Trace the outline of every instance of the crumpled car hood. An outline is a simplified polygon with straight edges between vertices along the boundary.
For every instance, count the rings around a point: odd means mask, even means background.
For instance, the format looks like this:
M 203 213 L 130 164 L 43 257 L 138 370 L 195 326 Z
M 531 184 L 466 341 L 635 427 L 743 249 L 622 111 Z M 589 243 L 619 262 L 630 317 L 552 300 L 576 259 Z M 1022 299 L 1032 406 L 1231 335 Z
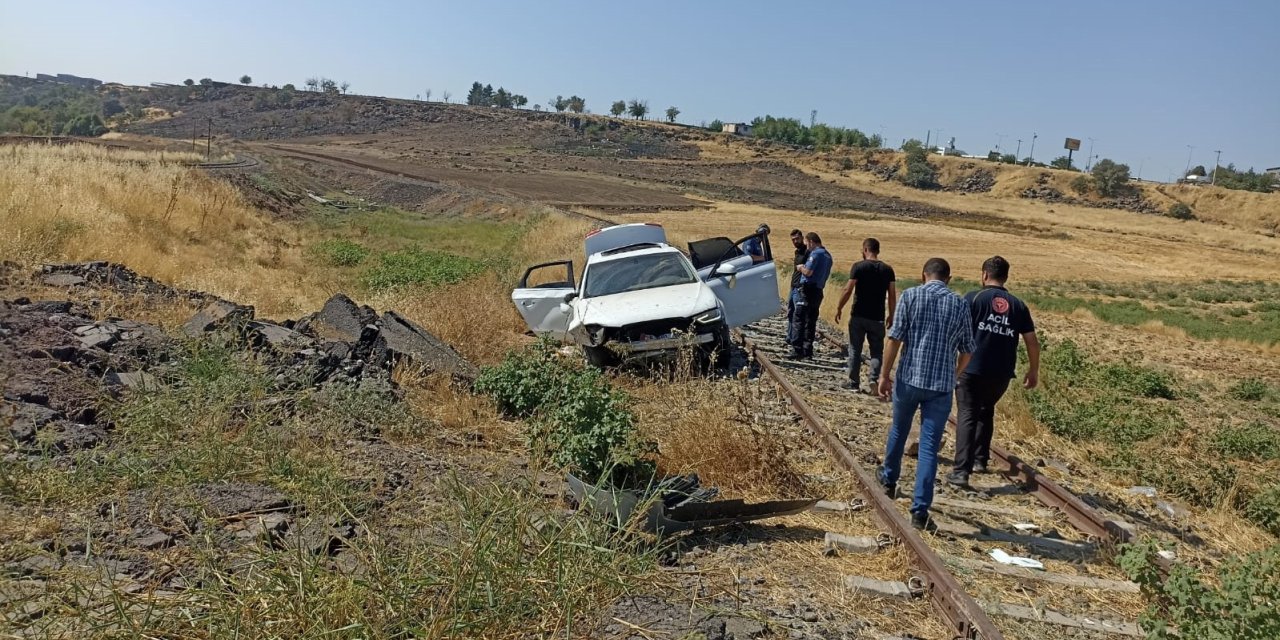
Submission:
M 693 283 L 656 288 L 578 300 L 578 312 L 573 320 L 571 327 L 591 324 L 609 327 L 619 327 L 641 321 L 680 317 L 690 318 L 716 307 L 719 302 L 711 289 L 699 280 Z

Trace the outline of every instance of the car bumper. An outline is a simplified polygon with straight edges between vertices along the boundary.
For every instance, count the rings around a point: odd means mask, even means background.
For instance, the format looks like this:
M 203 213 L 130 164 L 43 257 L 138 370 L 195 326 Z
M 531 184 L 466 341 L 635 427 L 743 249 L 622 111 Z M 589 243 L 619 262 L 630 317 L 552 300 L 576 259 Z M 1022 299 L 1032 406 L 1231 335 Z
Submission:
M 683 347 L 707 344 L 715 341 L 715 335 L 708 333 L 635 341 L 624 343 L 615 343 L 615 348 L 624 353 L 638 355 L 677 350 Z

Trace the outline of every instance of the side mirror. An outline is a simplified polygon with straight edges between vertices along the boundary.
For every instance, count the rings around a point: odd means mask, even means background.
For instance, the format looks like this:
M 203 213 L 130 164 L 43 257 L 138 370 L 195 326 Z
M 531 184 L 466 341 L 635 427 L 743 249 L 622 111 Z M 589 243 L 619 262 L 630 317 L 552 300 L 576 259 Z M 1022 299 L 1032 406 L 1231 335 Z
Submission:
M 738 270 L 735 264 L 725 263 L 727 264 L 721 264 L 714 268 L 709 277 L 728 276 L 735 276 Z
M 564 295 L 563 299 L 563 303 L 567 304 L 578 297 L 578 293 L 575 291 L 568 293 Z

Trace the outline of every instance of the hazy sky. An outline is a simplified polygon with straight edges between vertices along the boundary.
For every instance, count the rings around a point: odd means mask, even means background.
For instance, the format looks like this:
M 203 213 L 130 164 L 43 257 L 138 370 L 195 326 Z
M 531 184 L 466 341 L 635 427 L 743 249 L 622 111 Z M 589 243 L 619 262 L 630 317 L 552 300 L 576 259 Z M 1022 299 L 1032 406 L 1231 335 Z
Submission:
M 592 112 L 605 112 L 613 99 L 647 98 L 654 114 L 676 104 L 684 122 L 747 120 L 766 113 L 804 119 L 816 108 L 818 120 L 884 134 L 890 145 L 940 129 L 962 149 L 977 154 L 996 146 L 1028 154 L 1035 131 L 1037 160 L 1061 155 L 1064 136 L 1082 138 L 1081 165 L 1093 136 L 1096 154 L 1125 162 L 1146 178 L 1167 179 L 1183 171 L 1193 145 L 1192 164 L 1212 165 L 1214 149 L 1242 168 L 1280 166 L 1280 2 L 1269 0 L 1208 2 L 1072 1 L 860 2 L 571 2 L 563 0 L 450 2 L 248 2 L 0 1 L 0 73 L 64 72 L 133 84 L 207 77 L 230 81 L 249 73 L 257 83 L 285 84 L 318 75 L 351 82 L 353 92 L 410 98 L 432 88 L 434 100 L 446 89 L 460 98 L 474 79 L 505 87 L 543 105 L 556 94 L 581 94 Z

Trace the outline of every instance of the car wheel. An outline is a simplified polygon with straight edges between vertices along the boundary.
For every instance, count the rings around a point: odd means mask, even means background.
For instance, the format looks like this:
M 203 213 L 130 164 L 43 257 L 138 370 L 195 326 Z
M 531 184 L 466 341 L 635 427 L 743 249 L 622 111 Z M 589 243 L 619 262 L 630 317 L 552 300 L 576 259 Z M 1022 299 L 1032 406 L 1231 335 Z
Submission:
M 729 329 L 723 326 L 717 333 L 713 351 L 714 365 L 717 370 L 724 371 L 729 369 L 732 355 L 732 341 Z
M 616 353 L 604 345 L 599 347 L 584 346 L 583 349 L 586 359 L 590 365 L 598 368 L 606 368 L 615 366 L 619 364 L 619 359 Z

